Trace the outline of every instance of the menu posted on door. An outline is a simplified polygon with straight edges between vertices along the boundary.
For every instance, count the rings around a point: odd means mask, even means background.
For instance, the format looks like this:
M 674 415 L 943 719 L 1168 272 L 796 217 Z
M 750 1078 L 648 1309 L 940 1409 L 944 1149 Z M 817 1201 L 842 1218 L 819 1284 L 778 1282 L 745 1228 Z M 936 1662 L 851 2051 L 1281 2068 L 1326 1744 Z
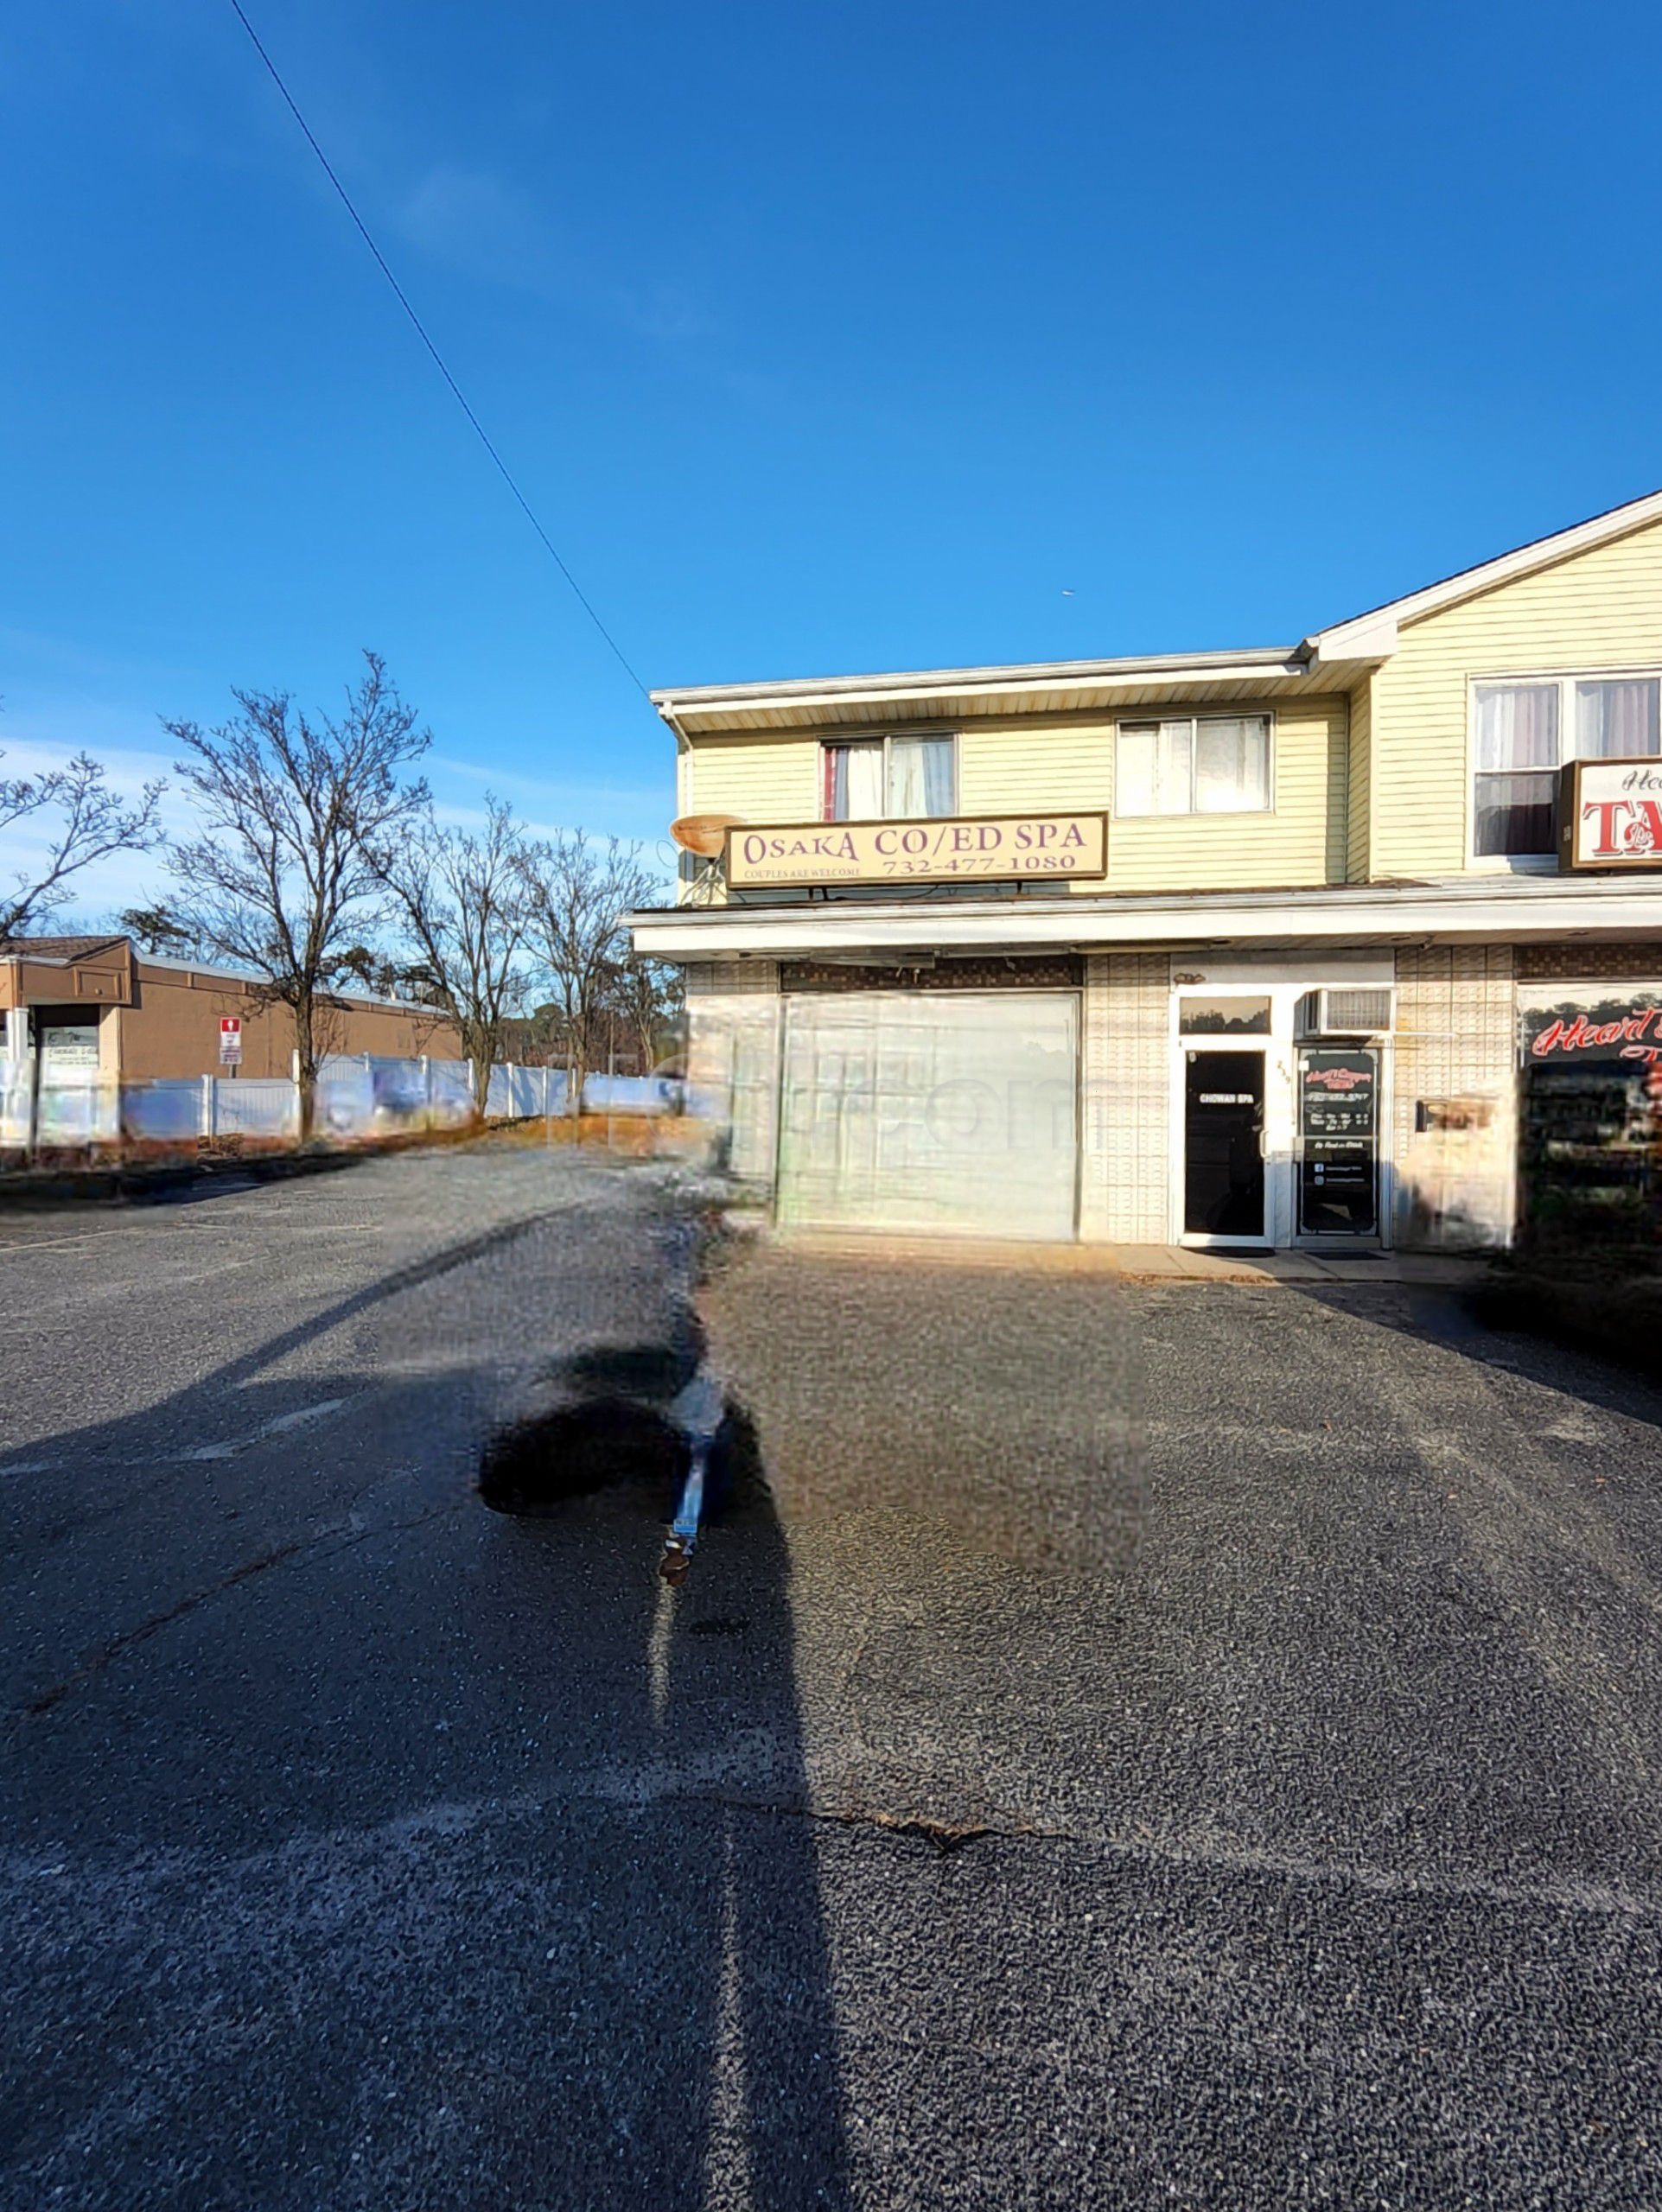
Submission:
M 1300 1056 L 1300 1227 L 1305 1233 L 1372 1235 L 1377 1227 L 1378 1053 L 1366 1047 L 1308 1049 Z

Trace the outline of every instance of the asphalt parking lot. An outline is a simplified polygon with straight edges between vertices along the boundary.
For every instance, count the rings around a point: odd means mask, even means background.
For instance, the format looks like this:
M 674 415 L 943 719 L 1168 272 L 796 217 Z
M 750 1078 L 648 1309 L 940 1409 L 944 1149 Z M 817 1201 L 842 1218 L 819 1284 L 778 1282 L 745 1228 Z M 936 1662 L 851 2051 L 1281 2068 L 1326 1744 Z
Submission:
M 657 1500 L 622 1492 L 533 1524 L 486 1515 L 468 1489 L 481 1439 L 558 1351 L 659 1328 L 688 1249 L 652 1175 L 530 1155 L 455 1154 L 175 1206 L 0 1224 L 10 1345 L 2 1454 L 0 2202 L 34 2207 L 961 2206 L 1650 2205 L 1662 2195 L 1659 1583 L 1662 1544 L 1662 1399 L 1589 1361 L 1477 1330 L 1434 1291 L 1139 1285 L 735 1249 L 702 1293 L 716 1360 L 752 1413 L 767 1477 L 709 1537 L 680 1596 L 656 1585 Z

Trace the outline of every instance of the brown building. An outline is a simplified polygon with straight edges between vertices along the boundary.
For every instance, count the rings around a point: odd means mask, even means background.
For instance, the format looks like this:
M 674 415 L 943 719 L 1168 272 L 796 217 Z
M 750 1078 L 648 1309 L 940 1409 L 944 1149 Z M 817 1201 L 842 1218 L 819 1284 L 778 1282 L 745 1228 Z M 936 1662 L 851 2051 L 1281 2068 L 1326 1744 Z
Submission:
M 4 1050 L 17 1061 L 33 1046 L 41 1052 L 42 1078 L 89 1077 L 124 1083 L 220 1074 L 220 1021 L 232 1017 L 241 1022 L 242 1077 L 288 1077 L 292 1072 L 293 1026 L 287 1008 L 260 1004 L 253 980 L 209 965 L 140 954 L 125 936 L 17 938 L 0 945 L 0 1014 L 4 1014 Z M 319 1045 L 324 1052 L 403 1058 L 461 1058 L 460 1041 L 453 1025 L 431 1010 L 405 1003 L 332 993 Z

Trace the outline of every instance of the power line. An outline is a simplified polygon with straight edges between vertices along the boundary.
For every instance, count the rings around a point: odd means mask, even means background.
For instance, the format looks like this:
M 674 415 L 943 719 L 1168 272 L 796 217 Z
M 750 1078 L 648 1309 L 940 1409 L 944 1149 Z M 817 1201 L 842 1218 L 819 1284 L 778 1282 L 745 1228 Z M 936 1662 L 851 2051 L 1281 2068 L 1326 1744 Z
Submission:
M 643 696 L 649 696 L 646 685 L 602 619 L 547 533 L 419 317 L 258 35 L 239 0 L 228 2 L 381 272 L 474 432 L 542 543 L 602 638 Z

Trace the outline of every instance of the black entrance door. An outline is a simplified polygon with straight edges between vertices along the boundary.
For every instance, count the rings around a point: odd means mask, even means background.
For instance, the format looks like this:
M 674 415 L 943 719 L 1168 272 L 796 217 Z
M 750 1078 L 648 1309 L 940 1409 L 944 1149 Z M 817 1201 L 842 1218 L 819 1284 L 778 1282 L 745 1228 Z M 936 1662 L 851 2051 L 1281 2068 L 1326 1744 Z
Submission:
M 1264 1234 L 1264 1170 L 1262 1153 L 1264 1056 L 1260 1051 L 1191 1050 L 1186 1053 L 1184 1227 L 1188 1233 L 1258 1239 Z

